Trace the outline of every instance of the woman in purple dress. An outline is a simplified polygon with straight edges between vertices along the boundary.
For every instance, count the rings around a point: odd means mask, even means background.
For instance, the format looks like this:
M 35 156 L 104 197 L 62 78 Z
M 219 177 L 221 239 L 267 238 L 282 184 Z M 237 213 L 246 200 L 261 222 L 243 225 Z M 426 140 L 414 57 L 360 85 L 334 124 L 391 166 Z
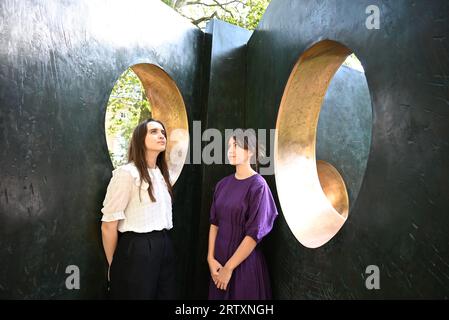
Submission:
M 210 223 L 208 256 L 207 260 L 210 268 L 211 278 L 209 293 L 209 299 L 216 300 L 234 299 L 248 300 L 271 299 L 271 290 L 268 272 L 265 259 L 258 243 L 271 231 L 275 219 L 278 213 L 270 190 L 264 178 L 251 168 L 251 163 L 257 163 L 260 152 L 254 132 L 250 130 L 235 130 L 228 143 L 228 154 L 229 162 L 236 167 L 236 173 L 224 178 L 217 183 L 210 213 Z

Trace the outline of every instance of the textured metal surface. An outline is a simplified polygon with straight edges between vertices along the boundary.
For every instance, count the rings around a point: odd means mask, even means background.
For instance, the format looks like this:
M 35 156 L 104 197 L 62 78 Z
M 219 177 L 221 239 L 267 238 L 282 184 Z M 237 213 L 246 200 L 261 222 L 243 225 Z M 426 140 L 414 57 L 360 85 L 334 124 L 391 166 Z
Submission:
M 140 63 L 149 63 L 162 67 L 176 84 L 185 102 L 187 118 L 191 121 L 199 118 L 201 112 L 200 89 L 200 62 L 202 51 L 203 33 L 159 1 L 130 1 L 125 4 L 119 1 L 11 1 L 0 1 L 0 169 L 0 220 L 0 297 L 24 299 L 33 298 L 102 298 L 105 292 L 106 264 L 101 243 L 100 225 L 101 207 L 113 167 L 109 158 L 104 129 L 105 110 L 109 95 L 117 78 L 130 66 Z M 193 186 L 199 184 L 199 168 L 187 165 L 175 185 L 174 224 L 173 238 L 178 256 L 178 280 L 179 296 L 185 297 L 194 280 L 186 276 L 193 268 L 191 256 L 196 228 L 191 222 L 199 209 L 198 199 Z M 80 290 L 68 290 L 64 282 L 68 276 L 65 272 L 67 265 L 77 265 L 80 271 Z
M 249 126 L 274 128 L 281 99 L 292 68 L 305 50 L 321 40 L 330 39 L 341 43 L 352 50 L 363 63 L 371 97 L 373 112 L 372 140 L 366 169 L 361 188 L 344 226 L 332 240 L 320 248 L 310 249 L 303 247 L 292 234 L 282 212 L 266 244 L 266 250 L 275 298 L 283 299 L 395 298 L 449 298 L 449 245 L 447 196 L 449 192 L 449 131 L 448 86 L 449 62 L 447 58 L 448 20 L 448 1 L 379 1 L 375 3 L 380 9 L 380 30 L 369 30 L 364 25 L 368 15 L 365 11 L 372 1 L 329 0 L 319 1 L 273 0 L 248 44 L 248 82 L 246 121 Z M 379 266 L 380 290 L 368 290 L 365 283 L 369 275 L 365 270 L 370 264 Z M 277 190 L 273 178 L 268 178 L 272 190 Z

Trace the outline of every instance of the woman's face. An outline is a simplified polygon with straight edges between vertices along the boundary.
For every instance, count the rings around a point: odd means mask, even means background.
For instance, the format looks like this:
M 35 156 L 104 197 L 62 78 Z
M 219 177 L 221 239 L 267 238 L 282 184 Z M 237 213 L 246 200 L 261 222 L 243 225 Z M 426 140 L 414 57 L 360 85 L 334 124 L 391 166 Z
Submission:
M 251 152 L 242 148 L 238 145 L 233 137 L 232 136 L 229 140 L 228 145 L 228 150 L 227 154 L 229 161 L 231 165 L 238 165 L 244 163 L 249 163 L 249 160 L 251 156 Z
M 165 136 L 166 134 L 164 129 L 160 123 L 151 121 L 147 125 L 147 134 L 145 138 L 145 145 L 146 149 L 152 151 L 161 152 L 165 151 L 166 145 L 166 140 Z

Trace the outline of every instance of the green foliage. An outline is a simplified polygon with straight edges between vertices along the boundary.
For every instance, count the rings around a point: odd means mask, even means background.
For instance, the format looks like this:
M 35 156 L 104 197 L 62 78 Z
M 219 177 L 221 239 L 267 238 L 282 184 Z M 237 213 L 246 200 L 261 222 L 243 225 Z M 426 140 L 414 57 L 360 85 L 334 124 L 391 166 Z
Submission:
M 192 23 L 200 27 L 204 27 L 206 22 L 214 17 L 219 19 L 242 27 L 253 31 L 257 26 L 270 1 L 271 0 L 187 0 L 161 0 L 186 18 L 190 19 Z
M 361 72 L 365 72 L 361 63 L 354 53 L 353 53 L 347 57 L 347 59 L 342 64 L 353 69 L 357 70 Z
M 127 159 L 127 151 L 132 133 L 137 124 L 147 118 L 151 117 L 151 108 L 148 99 L 146 98 L 145 91 L 137 75 L 129 68 L 123 73 L 117 81 L 112 91 L 108 102 L 106 114 L 106 132 L 109 151 L 114 167 L 125 163 Z
M 224 13 L 218 15 L 219 19 L 223 20 L 230 23 L 234 24 L 249 30 L 254 30 L 257 26 L 265 11 L 270 1 L 271 0 L 248 0 L 244 2 L 243 10 L 232 15 L 225 11 Z
M 188 1 L 189 0 L 162 0 L 162 2 L 163 2 L 169 6 L 175 9 L 175 10 L 185 5 Z M 190 1 L 188 2 L 192 2 L 194 1 Z

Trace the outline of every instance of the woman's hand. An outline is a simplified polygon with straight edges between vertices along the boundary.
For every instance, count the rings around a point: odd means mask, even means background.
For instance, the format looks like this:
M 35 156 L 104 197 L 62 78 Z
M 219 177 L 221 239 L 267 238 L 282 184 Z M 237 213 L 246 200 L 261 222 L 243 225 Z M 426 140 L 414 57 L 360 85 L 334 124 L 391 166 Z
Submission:
M 233 270 L 227 266 L 226 265 L 220 269 L 218 273 L 216 285 L 218 289 L 225 290 L 226 290 L 229 282 L 231 278 Z
M 222 266 L 216 259 L 212 258 L 208 259 L 208 261 L 209 267 L 211 275 L 211 276 L 216 286 L 217 282 L 217 277 L 219 273 L 219 271 L 222 267 Z

